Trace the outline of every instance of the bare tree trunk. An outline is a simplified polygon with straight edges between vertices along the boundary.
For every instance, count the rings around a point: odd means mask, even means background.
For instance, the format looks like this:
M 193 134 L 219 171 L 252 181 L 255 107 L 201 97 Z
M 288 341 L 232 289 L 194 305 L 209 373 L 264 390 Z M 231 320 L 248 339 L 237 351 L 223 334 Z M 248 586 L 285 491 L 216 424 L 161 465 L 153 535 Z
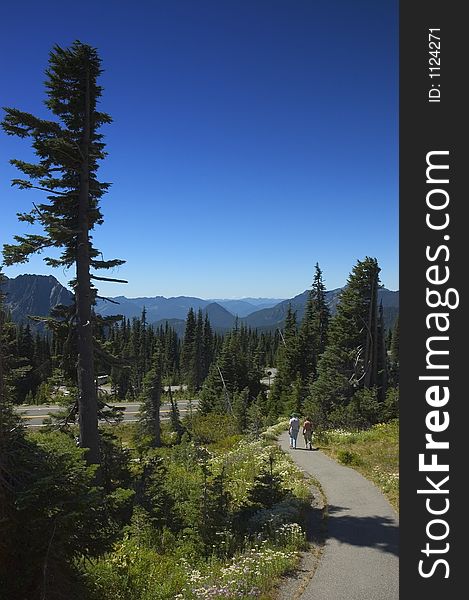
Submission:
M 81 146 L 82 160 L 80 175 L 78 222 L 79 231 L 76 260 L 76 285 L 75 289 L 78 333 L 78 354 L 77 369 L 79 393 L 79 414 L 80 446 L 87 449 L 86 457 L 88 464 L 100 464 L 100 458 L 97 407 L 97 398 L 94 373 L 93 336 L 91 315 L 92 301 L 90 273 L 90 254 L 88 213 L 90 184 L 89 177 L 89 148 L 91 136 L 90 115 L 90 97 L 89 74 L 88 70 L 86 84 L 84 126 L 83 137 Z
M 0 278 L 0 482 L 2 475 L 2 455 L 5 448 L 4 438 L 5 434 L 4 428 L 5 428 L 4 418 L 5 418 L 4 412 L 6 407 L 6 401 L 4 383 L 4 369 L 3 364 L 4 360 L 3 353 L 3 326 L 4 322 L 3 301 L 1 286 L 2 282 Z M 0 493 L 0 499 L 4 495 Z M 1 484 L 0 489 L 1 491 Z
M 371 363 L 371 378 L 370 387 L 375 387 L 378 383 L 378 363 L 379 359 L 378 336 L 378 273 L 375 273 L 373 280 L 373 311 L 372 328 L 371 328 L 373 340 Z
M 377 294 L 378 288 L 377 273 L 374 271 L 372 275 L 370 295 L 370 302 L 368 314 L 367 333 L 364 364 L 366 370 L 366 374 L 364 380 L 364 387 L 367 388 L 373 387 L 377 382 L 377 361 L 378 357 L 377 352 Z
M 378 386 L 379 390 L 378 400 L 384 401 L 386 395 L 388 384 L 387 356 L 386 341 L 386 330 L 384 324 L 382 303 L 380 304 L 379 311 L 379 343 L 378 347 L 380 370 Z
M 3 360 L 4 362 L 3 353 L 3 346 L 2 348 L 3 340 L 3 325 L 4 321 L 3 302 L 2 291 L 0 287 L 0 415 L 6 400 L 4 396 L 4 377 Z M 0 285 L 1 287 L 2 282 L 0 278 Z M 0 427 L 0 435 L 2 431 Z

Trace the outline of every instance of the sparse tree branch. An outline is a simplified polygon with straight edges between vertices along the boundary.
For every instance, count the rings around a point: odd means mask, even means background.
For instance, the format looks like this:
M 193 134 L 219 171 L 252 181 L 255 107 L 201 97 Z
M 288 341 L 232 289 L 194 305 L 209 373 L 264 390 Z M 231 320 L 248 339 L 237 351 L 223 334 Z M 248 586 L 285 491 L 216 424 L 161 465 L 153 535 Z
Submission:
M 99 299 L 109 302 L 116 305 L 119 305 L 120 303 L 114 300 L 107 297 L 105 297 L 97 295 L 96 298 Z
M 32 183 L 25 180 L 13 179 L 12 182 L 12 186 L 17 186 L 21 189 L 36 189 L 40 191 L 44 191 L 51 194 L 63 196 L 68 196 L 71 192 L 62 192 L 38 186 L 33 185 Z
M 112 278 L 108 278 L 94 275 L 90 275 L 90 278 L 94 280 L 111 282 L 122 283 L 128 283 L 128 281 L 126 280 L 116 279 Z

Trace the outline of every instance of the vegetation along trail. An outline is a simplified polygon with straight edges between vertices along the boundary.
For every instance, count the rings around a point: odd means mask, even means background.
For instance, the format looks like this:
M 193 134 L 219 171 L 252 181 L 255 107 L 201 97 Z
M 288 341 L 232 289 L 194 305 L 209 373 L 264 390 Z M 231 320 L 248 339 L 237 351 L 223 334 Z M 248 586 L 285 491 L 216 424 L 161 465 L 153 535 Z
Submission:
M 295 450 L 289 448 L 288 437 L 286 432 L 279 437 L 280 445 L 306 473 L 314 476 L 320 482 L 327 499 L 328 509 L 327 531 L 324 551 L 316 572 L 301 596 L 301 600 L 397 600 L 399 596 L 398 582 L 398 519 L 396 513 L 378 489 L 353 469 L 340 465 L 319 451 L 308 451 L 300 447 Z

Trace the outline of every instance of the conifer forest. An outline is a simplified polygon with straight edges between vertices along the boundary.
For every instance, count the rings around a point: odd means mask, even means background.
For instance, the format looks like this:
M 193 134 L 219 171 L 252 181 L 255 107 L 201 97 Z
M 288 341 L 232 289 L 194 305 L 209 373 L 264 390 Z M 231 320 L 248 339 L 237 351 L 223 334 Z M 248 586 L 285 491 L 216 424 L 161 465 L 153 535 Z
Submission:
M 116 266 L 125 274 L 125 256 L 105 260 L 92 235 L 97 227 L 108 227 L 100 200 L 108 193 L 107 210 L 112 210 L 112 190 L 98 173 L 106 158 L 105 132 L 112 127 L 112 116 L 102 111 L 107 97 L 99 82 L 103 66 L 97 49 L 78 41 L 67 47 L 53 46 L 45 73 L 46 119 L 13 107 L 3 109 L 3 145 L 16 137 L 36 158 L 30 162 L 11 156 L 19 177 L 12 182 L 17 189 L 42 193 L 42 203 L 32 202 L 30 212 L 18 214 L 18 230 L 13 242 L 3 245 L 3 267 L 25 263 L 38 252 L 50 267 L 70 270 L 73 305 L 56 305 L 49 316 L 31 315 L 27 321 L 13 322 L 0 278 L 0 596 L 6 600 L 173 600 L 274 598 L 275 583 L 297 566 L 299 554 L 308 547 L 305 524 L 312 492 L 302 473 L 275 443 L 293 413 L 311 419 L 317 437 L 330 431 L 367 431 L 378 425 L 398 423 L 399 323 L 386 327 L 378 294 L 381 285 L 379 261 L 368 255 L 355 262 L 333 311 L 326 300 L 327 275 L 311 256 L 311 272 L 304 275 L 309 297 L 301 319 L 290 305 L 281 328 L 251 328 L 240 320 L 229 332 L 215 328 L 202 310 L 188 310 L 183 336 L 169 322 L 154 326 L 144 309 L 138 318 L 123 318 L 116 303 L 114 316 L 101 316 L 94 310 L 101 281 L 126 282 L 114 276 Z M 21 405 L 58 405 L 44 427 L 30 428 L 20 414 Z M 122 420 L 125 404 L 139 406 L 133 423 Z M 105 376 L 107 384 L 98 386 L 98 378 Z

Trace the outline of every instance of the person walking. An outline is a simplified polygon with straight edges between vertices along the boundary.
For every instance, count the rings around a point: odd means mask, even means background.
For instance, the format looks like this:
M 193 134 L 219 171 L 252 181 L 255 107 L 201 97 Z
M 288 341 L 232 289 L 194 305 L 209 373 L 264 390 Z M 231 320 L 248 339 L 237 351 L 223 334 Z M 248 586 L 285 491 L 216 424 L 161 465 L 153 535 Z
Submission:
M 300 424 L 298 416 L 295 412 L 291 416 L 289 423 L 290 448 L 296 449 L 297 443 L 297 437 L 299 432 Z
M 305 444 L 305 448 L 307 449 L 309 445 L 309 449 L 312 450 L 312 435 L 313 429 L 312 422 L 310 417 L 306 417 L 306 418 L 303 424 L 303 433 Z

